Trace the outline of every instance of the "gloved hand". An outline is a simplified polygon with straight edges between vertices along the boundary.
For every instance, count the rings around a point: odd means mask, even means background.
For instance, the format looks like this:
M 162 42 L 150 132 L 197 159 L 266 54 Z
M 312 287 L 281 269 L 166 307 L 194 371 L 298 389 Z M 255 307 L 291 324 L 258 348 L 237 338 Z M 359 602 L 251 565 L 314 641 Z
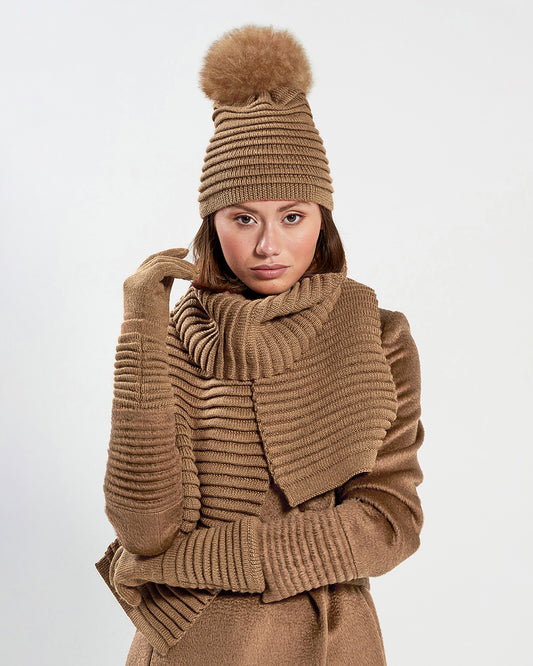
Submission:
M 173 248 L 150 255 L 133 274 L 126 279 L 123 284 L 124 308 L 124 320 L 144 320 L 147 329 L 158 331 L 166 333 L 169 317 L 169 302 L 171 289 L 174 279 L 192 280 L 196 274 L 195 266 L 184 259 L 188 252 L 186 248 Z
M 228 590 L 245 593 L 262 593 L 265 588 L 265 580 L 262 571 L 258 547 L 260 536 L 260 521 L 258 517 L 246 516 L 235 521 L 207 528 L 199 528 L 189 533 L 178 533 L 167 551 L 155 556 L 141 556 L 132 554 L 121 547 L 116 551 L 111 563 L 109 575 L 110 581 L 119 595 L 130 605 L 138 605 L 142 599 L 138 586 L 151 582 L 193 589 Z
M 114 554 L 109 571 L 109 579 L 119 596 L 131 606 L 138 606 L 142 600 L 142 596 L 138 587 L 149 581 L 156 583 L 163 583 L 163 556 L 142 556 L 131 553 L 120 546 Z

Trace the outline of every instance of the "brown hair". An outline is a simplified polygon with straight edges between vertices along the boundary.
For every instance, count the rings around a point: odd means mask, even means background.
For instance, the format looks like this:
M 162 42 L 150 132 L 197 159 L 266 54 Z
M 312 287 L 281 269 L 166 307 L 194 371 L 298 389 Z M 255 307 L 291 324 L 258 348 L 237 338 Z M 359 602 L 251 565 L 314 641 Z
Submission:
M 243 293 L 248 288 L 235 275 L 231 270 L 225 260 L 215 227 L 214 218 L 216 214 L 212 213 L 205 217 L 194 239 L 192 246 L 193 258 L 197 268 L 198 276 L 192 283 L 194 287 L 216 291 L 228 291 L 236 293 Z M 322 223 L 313 260 L 303 277 L 318 273 L 341 272 L 346 262 L 345 254 L 341 239 L 329 209 L 320 205 Z

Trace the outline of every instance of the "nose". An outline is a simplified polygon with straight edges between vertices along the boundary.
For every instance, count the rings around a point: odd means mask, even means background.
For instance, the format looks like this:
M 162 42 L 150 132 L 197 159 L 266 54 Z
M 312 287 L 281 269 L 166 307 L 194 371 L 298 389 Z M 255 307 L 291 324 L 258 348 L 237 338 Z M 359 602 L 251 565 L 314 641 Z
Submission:
M 257 254 L 261 256 L 275 256 L 280 254 L 281 249 L 280 244 L 280 240 L 274 225 L 265 224 L 262 228 L 256 248 Z

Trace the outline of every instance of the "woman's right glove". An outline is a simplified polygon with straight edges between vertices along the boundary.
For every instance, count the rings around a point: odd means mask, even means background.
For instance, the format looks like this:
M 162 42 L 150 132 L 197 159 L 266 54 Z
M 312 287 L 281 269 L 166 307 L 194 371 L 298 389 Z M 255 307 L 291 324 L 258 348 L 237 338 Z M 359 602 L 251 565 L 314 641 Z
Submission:
M 173 248 L 150 255 L 131 276 L 126 279 L 123 284 L 124 306 L 124 321 L 139 320 L 143 322 L 142 328 L 152 333 L 165 335 L 167 330 L 169 317 L 169 302 L 171 289 L 174 279 L 192 280 L 196 274 L 195 266 L 184 259 L 188 252 L 186 248 Z M 138 324 L 135 330 L 140 330 Z

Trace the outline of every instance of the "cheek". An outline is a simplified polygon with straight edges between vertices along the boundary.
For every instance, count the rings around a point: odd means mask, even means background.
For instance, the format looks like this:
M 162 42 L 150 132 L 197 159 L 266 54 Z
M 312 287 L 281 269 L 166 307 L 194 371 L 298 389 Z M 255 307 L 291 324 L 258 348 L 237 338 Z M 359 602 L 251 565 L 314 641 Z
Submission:
M 318 239 L 320 229 L 319 227 L 310 233 L 306 233 L 299 238 L 297 243 L 295 247 L 296 251 L 301 255 L 302 259 L 306 258 L 313 257 Z
M 244 239 L 233 234 L 219 234 L 219 239 L 223 254 L 227 262 L 230 266 L 233 264 L 237 264 L 243 261 L 246 257 L 248 253 L 247 245 Z

